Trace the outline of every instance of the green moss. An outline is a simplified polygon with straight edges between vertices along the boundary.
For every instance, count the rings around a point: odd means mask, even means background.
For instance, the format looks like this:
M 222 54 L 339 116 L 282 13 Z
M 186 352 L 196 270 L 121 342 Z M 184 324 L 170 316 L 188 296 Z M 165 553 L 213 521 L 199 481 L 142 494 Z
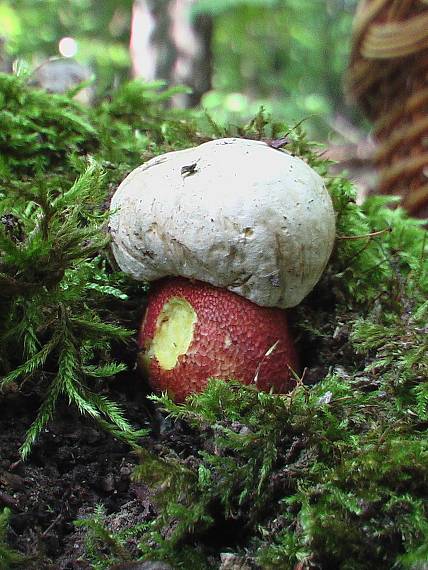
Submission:
M 132 332 L 123 325 L 129 324 L 132 312 L 144 296 L 144 287 L 131 284 L 110 266 L 108 253 L 107 212 L 110 194 L 124 176 L 147 156 L 163 148 L 178 148 L 198 138 L 191 119 L 185 122 L 181 113 L 167 110 L 164 103 L 175 91 L 162 91 L 160 84 L 148 86 L 136 81 L 123 86 L 94 109 L 83 107 L 66 95 L 53 95 L 29 88 L 24 78 L 0 74 L 0 152 L 0 306 L 2 317 L 0 323 L 0 389 L 4 392 L 29 384 L 45 394 L 37 418 L 30 428 L 20 451 L 25 458 L 42 429 L 52 416 L 59 397 L 65 397 L 82 412 L 95 418 L 117 436 L 133 444 L 138 434 L 125 419 L 119 407 L 94 389 L 94 381 L 116 375 L 125 369 L 124 365 L 114 361 L 113 352 L 118 352 L 117 345 L 126 343 Z
M 0 513 L 0 570 L 7 570 L 19 567 L 24 568 L 28 565 L 29 559 L 17 551 L 9 547 L 7 543 L 7 533 L 9 524 L 9 520 L 11 512 L 9 508 L 4 508 Z

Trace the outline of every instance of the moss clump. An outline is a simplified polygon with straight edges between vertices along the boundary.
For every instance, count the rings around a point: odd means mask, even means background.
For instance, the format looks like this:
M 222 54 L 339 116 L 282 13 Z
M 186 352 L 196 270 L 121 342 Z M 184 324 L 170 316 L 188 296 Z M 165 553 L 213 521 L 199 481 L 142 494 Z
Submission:
M 119 180 L 124 172 L 140 164 L 143 154 L 157 153 L 164 148 L 180 148 L 197 138 L 193 122 L 180 111 L 166 109 L 164 104 L 178 89 L 164 90 L 161 82 L 147 85 L 136 80 L 123 85 L 111 94 L 106 94 L 99 104 L 90 108 L 82 106 L 67 95 L 49 94 L 42 90 L 32 89 L 27 86 L 26 78 L 0 73 L 0 123 L 2 127 L 0 134 L 0 177 L 2 183 L 36 175 L 41 172 L 50 178 L 56 173 L 58 181 L 64 180 L 66 185 L 83 171 L 85 160 L 77 160 L 90 154 L 99 162 L 118 172 L 114 179 Z
M 12 568 L 25 568 L 28 562 L 27 558 L 17 551 L 9 547 L 7 543 L 7 535 L 9 524 L 9 520 L 11 512 L 9 508 L 4 508 L 0 513 L 0 570 L 8 570 Z
M 125 328 L 144 295 L 144 287 L 132 285 L 110 266 L 108 257 L 107 208 L 110 194 L 127 172 L 141 162 L 143 153 L 148 156 L 162 148 L 178 148 L 199 139 L 191 120 L 185 121 L 180 113 L 166 110 L 163 102 L 174 92 L 160 91 L 160 85 L 146 86 L 137 81 L 126 84 L 95 108 L 84 108 L 68 97 L 30 89 L 23 78 L 0 74 L 1 129 L 0 137 L 0 306 L 2 317 L 0 324 L 0 388 L 3 392 L 19 390 L 25 385 L 42 395 L 42 404 L 22 446 L 21 453 L 25 457 L 42 429 L 53 415 L 58 397 L 65 397 L 82 412 L 95 418 L 117 435 L 132 443 L 138 435 L 126 420 L 118 406 L 94 388 L 100 382 L 123 371 L 126 366 L 114 360 L 114 346 L 125 343 L 132 333 Z

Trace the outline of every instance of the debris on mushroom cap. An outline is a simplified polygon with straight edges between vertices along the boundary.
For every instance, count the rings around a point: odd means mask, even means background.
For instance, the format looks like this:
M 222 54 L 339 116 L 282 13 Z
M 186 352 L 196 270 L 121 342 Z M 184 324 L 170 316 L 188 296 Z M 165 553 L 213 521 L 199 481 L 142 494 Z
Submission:
M 265 142 L 231 138 L 211 141 L 196 147 L 159 156 L 134 170 L 121 184 L 112 199 L 110 225 L 113 253 L 121 269 L 139 280 L 153 281 L 168 276 L 179 276 L 204 281 L 230 290 L 262 306 L 286 308 L 297 305 L 314 287 L 326 266 L 333 247 L 335 232 L 335 217 L 330 197 L 320 176 L 301 159 L 270 147 Z

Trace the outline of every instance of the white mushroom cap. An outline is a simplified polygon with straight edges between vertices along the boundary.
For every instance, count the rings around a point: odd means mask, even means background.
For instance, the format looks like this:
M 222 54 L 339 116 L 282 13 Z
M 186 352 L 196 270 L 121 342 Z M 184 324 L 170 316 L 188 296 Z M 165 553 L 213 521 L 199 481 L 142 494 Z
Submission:
M 273 149 L 264 142 L 233 138 L 207 142 L 197 147 L 161 155 L 134 170 L 121 184 L 112 199 L 110 224 L 113 253 L 121 269 L 138 280 L 152 281 L 167 276 L 179 276 L 201 280 L 237 293 L 259 305 L 284 308 L 296 306 L 314 287 L 326 266 L 333 247 L 335 232 L 335 217 L 330 197 L 320 176 L 302 160 L 285 152 Z

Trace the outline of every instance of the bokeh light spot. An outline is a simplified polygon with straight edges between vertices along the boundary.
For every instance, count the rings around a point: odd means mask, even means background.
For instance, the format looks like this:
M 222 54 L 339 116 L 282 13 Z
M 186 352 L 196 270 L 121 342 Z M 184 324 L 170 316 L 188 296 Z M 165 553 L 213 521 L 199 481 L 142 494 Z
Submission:
M 58 48 L 60 53 L 64 57 L 69 57 L 67 58 L 74 57 L 76 54 L 78 49 L 77 42 L 73 38 L 69 37 L 64 37 L 60 40 Z

